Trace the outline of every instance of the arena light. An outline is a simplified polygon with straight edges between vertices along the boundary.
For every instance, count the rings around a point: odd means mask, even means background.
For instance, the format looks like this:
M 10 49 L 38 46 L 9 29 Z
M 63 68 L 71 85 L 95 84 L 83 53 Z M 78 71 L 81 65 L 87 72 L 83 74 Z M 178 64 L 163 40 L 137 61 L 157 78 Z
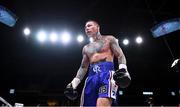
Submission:
M 142 37 L 138 36 L 136 39 L 136 43 L 141 44 L 143 41 Z
M 15 92 L 15 89 L 10 89 L 9 93 L 12 94 L 16 93 Z
M 62 43 L 66 44 L 70 42 L 71 38 L 71 36 L 69 32 L 63 32 L 61 36 Z
M 93 38 L 91 36 L 89 39 L 89 42 L 93 43 L 91 42 L 93 42 Z
M 174 91 L 172 91 L 171 94 L 173 96 L 175 96 L 176 95 Z
M 31 32 L 29 28 L 27 27 L 23 30 L 25 31 L 23 31 L 25 36 L 29 36 Z
M 143 92 L 143 95 L 153 95 L 153 92 Z
M 49 37 L 50 41 L 53 43 L 57 41 L 58 39 L 58 37 L 56 33 L 54 32 L 52 32 Z
M 77 37 L 77 41 L 80 43 L 84 41 L 84 37 L 82 35 L 78 35 Z
M 129 40 L 128 39 L 124 39 L 123 42 L 124 45 L 128 45 L 129 44 Z
M 39 33 L 38 31 L 37 37 L 38 41 L 40 41 L 42 43 L 46 41 L 47 37 L 46 33 L 44 31 L 40 31 Z
M 120 90 L 119 93 L 119 95 L 123 95 L 123 91 Z

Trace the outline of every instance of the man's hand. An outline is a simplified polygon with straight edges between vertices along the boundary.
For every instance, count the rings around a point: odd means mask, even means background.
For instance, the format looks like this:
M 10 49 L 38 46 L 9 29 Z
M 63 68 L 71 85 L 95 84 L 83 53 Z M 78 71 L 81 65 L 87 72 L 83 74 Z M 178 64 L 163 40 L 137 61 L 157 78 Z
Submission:
M 127 69 L 126 65 L 122 65 L 126 67 L 118 67 L 120 68 L 116 71 L 115 72 L 113 76 L 114 80 L 115 80 L 116 84 L 117 85 L 121 88 L 125 88 L 128 87 L 131 82 L 131 78 L 127 70 Z
M 73 88 L 72 83 L 69 83 L 66 87 L 66 89 L 64 91 L 65 96 L 69 99 L 71 100 L 75 100 L 78 96 L 78 94 L 77 90 Z

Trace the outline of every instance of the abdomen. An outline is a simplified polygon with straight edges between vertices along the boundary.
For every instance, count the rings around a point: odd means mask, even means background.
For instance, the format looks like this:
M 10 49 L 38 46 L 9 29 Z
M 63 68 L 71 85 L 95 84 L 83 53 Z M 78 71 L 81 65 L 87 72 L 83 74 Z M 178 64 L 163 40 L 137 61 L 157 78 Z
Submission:
M 95 54 L 91 56 L 90 61 L 90 63 L 95 63 L 103 61 L 108 61 L 113 62 L 113 54 L 112 56 L 111 52 L 105 52 L 103 53 L 95 53 Z

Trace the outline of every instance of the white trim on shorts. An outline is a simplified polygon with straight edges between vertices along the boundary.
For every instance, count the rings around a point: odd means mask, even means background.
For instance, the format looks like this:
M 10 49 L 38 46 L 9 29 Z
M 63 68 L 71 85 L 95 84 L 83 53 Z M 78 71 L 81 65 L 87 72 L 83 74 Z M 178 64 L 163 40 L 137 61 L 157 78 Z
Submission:
M 86 85 L 86 81 L 88 80 L 88 76 L 85 81 L 85 83 L 82 91 L 80 103 L 80 107 L 83 107 L 84 101 L 84 93 Z
M 113 78 L 113 74 L 116 72 L 112 70 L 110 71 L 109 72 L 110 75 L 108 81 L 109 81 L 109 85 L 108 90 L 109 88 L 108 93 L 108 97 L 111 98 L 116 99 L 116 95 L 118 87 L 115 83 L 115 82 Z

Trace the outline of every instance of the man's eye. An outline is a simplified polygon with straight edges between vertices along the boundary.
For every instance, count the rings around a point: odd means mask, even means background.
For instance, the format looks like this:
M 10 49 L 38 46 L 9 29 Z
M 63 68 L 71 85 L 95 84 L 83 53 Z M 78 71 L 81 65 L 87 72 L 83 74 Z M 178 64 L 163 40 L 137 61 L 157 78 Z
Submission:
M 88 25 L 89 28 L 91 25 Z
M 84 27 L 86 28 L 85 29 L 92 26 L 93 25 L 88 25 Z

